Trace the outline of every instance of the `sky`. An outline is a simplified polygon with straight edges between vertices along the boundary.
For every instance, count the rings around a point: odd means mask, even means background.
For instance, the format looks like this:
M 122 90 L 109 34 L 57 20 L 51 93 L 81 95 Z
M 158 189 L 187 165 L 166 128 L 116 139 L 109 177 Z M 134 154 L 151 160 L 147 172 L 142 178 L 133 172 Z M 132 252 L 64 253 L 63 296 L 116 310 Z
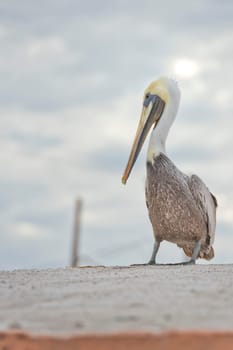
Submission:
M 75 200 L 81 196 L 83 203 L 80 249 L 81 264 L 95 264 L 120 265 L 145 262 L 150 258 L 153 242 L 152 228 L 148 218 L 144 196 L 146 144 L 125 187 L 121 183 L 121 177 L 126 164 L 141 110 L 143 93 L 148 84 L 162 75 L 174 78 L 178 81 L 181 92 L 181 102 L 178 114 L 167 139 L 167 153 L 179 169 L 189 174 L 197 173 L 216 196 L 219 202 L 215 245 L 215 257 L 210 263 L 232 263 L 233 241 L 233 155 L 233 113 L 232 100 L 233 82 L 232 69 L 233 47 L 233 2 L 229 0 L 162 1 L 148 0 L 92 0 L 43 0 L 39 1 L 23 0 L 0 1 L 0 206 L 1 210 L 0 231 L 0 269 L 63 267 L 69 265 Z M 183 257 L 182 251 L 173 244 L 163 243 L 158 256 L 160 262 L 181 261 Z

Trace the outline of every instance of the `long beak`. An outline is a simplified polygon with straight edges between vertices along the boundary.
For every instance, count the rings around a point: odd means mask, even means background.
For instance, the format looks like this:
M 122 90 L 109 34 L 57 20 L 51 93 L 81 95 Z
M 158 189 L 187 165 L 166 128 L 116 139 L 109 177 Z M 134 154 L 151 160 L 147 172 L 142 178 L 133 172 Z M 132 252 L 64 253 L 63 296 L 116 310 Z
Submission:
M 154 95 L 154 100 L 152 101 L 148 105 L 144 103 L 139 123 L 131 151 L 124 173 L 122 177 L 122 184 L 126 184 L 128 178 L 134 165 L 143 145 L 147 135 L 151 128 L 154 123 L 156 127 L 156 125 L 161 116 L 164 107 L 164 103 L 158 96 Z

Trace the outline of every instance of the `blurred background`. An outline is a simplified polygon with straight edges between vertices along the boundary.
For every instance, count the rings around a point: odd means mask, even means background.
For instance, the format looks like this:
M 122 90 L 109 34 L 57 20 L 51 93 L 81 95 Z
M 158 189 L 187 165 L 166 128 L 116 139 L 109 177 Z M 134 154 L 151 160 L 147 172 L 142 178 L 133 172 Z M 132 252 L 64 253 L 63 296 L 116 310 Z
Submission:
M 1 216 L 0 225 L 0 269 L 56 267 L 69 265 L 75 199 L 81 196 L 84 202 L 80 251 L 82 264 L 116 264 L 121 265 L 148 261 L 151 252 L 153 241 L 152 229 L 147 215 L 144 196 L 146 144 L 126 186 L 121 185 L 121 176 L 127 161 L 141 109 L 143 92 L 148 83 L 162 75 L 177 78 L 182 93 L 180 110 L 168 137 L 167 150 L 169 156 L 181 170 L 189 174 L 198 173 L 218 199 L 218 222 L 215 245 L 216 256 L 212 263 L 232 263 L 233 239 L 233 156 L 232 69 L 233 47 L 233 2 L 229 0 L 162 1 L 148 0 L 97 0 L 43 0 L 39 1 L 23 0 L 0 0 L 0 7 L 0 193 Z M 160 262 L 181 261 L 182 251 L 174 245 L 164 243 L 158 256 Z

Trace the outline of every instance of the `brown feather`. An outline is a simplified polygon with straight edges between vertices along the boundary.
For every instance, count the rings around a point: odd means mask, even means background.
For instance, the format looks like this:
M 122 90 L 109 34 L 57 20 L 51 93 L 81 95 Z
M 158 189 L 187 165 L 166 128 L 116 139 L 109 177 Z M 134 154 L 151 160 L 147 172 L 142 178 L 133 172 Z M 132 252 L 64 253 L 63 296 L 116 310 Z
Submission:
M 202 241 L 199 257 L 209 260 L 215 255 L 212 246 L 214 240 L 216 213 L 216 201 L 203 182 L 195 175 L 189 177 L 181 172 L 166 155 L 162 154 L 153 159 L 153 164 L 148 161 L 147 166 L 146 199 L 150 221 L 151 221 L 155 237 L 157 241 L 161 241 L 165 240 L 175 243 L 184 250 L 186 255 L 191 256 L 197 239 Z

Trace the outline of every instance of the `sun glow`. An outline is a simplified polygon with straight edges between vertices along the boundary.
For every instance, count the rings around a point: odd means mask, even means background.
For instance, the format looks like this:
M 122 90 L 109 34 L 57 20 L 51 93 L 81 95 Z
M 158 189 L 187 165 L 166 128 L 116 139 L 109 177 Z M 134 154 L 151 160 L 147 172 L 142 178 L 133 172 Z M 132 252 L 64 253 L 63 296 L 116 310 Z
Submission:
M 196 61 L 186 58 L 184 58 L 175 60 L 173 66 L 173 71 L 176 77 L 179 78 L 190 78 L 198 74 L 199 70 L 199 66 Z

